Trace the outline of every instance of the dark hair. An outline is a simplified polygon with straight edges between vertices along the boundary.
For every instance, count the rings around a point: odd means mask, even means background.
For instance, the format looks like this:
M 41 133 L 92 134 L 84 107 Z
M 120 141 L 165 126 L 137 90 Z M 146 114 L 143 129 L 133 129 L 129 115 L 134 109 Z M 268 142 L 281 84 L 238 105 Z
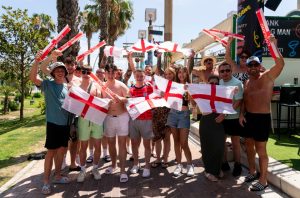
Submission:
M 76 66 L 76 70 L 79 71 L 82 69 L 80 66 Z
M 109 73 L 109 70 L 117 71 L 118 69 L 116 65 L 112 63 L 108 63 L 110 64 L 106 64 L 105 67 L 105 71 L 108 71 Z
M 80 68 L 83 70 L 85 70 L 92 71 L 92 67 L 88 65 L 84 65 Z
M 140 69 L 136 69 L 134 72 L 134 74 L 138 72 L 145 73 L 144 70 Z
M 176 69 L 176 74 L 175 81 L 179 83 L 180 83 L 180 81 L 178 77 L 179 71 L 181 70 L 185 71 L 187 75 L 186 78 L 186 83 L 190 83 L 191 82 L 190 77 L 188 72 L 188 68 L 181 65 L 177 65 L 179 66 L 177 70 Z
M 229 66 L 231 69 L 231 66 L 228 62 L 224 61 L 218 66 L 218 69 L 220 69 L 220 67 L 225 66 Z
M 219 82 L 220 79 L 219 78 L 217 75 L 210 75 L 208 78 L 208 82 L 213 79 L 215 79 Z
M 238 56 L 240 57 L 242 54 L 246 54 L 249 58 L 251 55 L 250 51 L 244 48 L 243 48 L 241 52 L 241 54 L 240 52 Z
M 66 57 L 64 61 L 64 64 L 75 64 L 75 59 L 72 57 Z

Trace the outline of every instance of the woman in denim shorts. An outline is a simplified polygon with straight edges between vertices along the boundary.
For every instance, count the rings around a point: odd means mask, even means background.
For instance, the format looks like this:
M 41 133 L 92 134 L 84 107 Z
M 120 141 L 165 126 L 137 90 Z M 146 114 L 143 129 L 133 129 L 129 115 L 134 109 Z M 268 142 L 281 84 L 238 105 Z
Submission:
M 173 173 L 176 177 L 177 176 L 181 175 L 183 167 L 181 163 L 181 150 L 183 150 L 187 161 L 187 176 L 194 176 L 194 167 L 192 163 L 192 159 L 190 149 L 188 144 L 188 140 L 190 125 L 190 113 L 188 105 L 189 101 L 188 93 L 186 92 L 183 97 L 182 107 L 181 111 L 171 109 L 167 120 L 167 124 L 171 129 L 173 135 L 174 141 L 174 148 L 176 157 L 177 165 Z M 190 81 L 187 67 L 180 67 L 176 73 L 176 82 L 183 84 L 190 83 Z

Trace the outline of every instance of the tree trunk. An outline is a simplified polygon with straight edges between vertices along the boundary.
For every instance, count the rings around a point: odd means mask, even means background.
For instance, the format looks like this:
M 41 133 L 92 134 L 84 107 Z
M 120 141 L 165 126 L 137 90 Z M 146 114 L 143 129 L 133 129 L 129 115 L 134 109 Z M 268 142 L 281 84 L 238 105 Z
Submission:
M 4 102 L 3 106 L 4 104 L 3 109 L 3 114 L 6 114 L 8 111 L 8 107 L 9 101 L 8 94 L 5 94 L 4 101 Z
M 105 40 L 107 43 L 108 35 L 108 25 L 107 21 L 108 9 L 108 1 L 106 0 L 100 0 L 101 5 L 101 9 L 100 14 L 101 14 L 100 27 L 100 34 L 99 39 L 100 41 Z M 104 54 L 104 47 L 100 48 L 99 57 L 98 67 L 100 67 L 102 58 Z
M 79 11 L 78 0 L 57 0 L 57 6 L 58 18 L 57 16 L 58 24 L 57 31 L 59 32 L 68 24 L 71 29 L 71 31 L 58 43 L 58 47 L 62 46 L 64 44 L 76 35 L 79 31 L 78 24 L 79 26 L 79 21 L 77 18 L 79 14 Z M 75 57 L 77 56 L 80 48 L 79 43 L 80 42 L 77 42 L 63 52 L 63 58 L 70 56 Z
M 24 72 L 25 73 L 24 69 L 25 71 L 25 67 L 23 57 L 21 59 L 20 71 L 21 69 L 21 92 L 20 101 L 21 99 L 20 103 L 21 101 L 20 112 L 20 120 L 23 120 L 24 116 L 24 102 L 25 86 L 26 88 L 24 80 L 25 76 Z
M 91 43 L 92 35 L 88 35 L 87 37 L 88 51 L 91 47 Z M 88 65 L 91 66 L 90 63 L 90 55 L 88 55 Z

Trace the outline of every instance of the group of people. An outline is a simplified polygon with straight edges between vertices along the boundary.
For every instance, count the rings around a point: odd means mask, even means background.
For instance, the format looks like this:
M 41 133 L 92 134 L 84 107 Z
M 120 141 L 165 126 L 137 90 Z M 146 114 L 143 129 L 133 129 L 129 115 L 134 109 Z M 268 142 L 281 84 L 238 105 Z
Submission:
M 146 97 L 157 91 L 151 75 L 154 73 L 167 79 L 182 84 L 189 84 L 191 73 L 198 76 L 201 83 L 217 84 L 227 86 L 237 86 L 232 104 L 237 113 L 228 115 L 220 113 L 202 112 L 202 117 L 200 121 L 200 138 L 202 157 L 205 170 L 205 176 L 212 181 L 218 181 L 225 171 L 230 169 L 226 158 L 225 145 L 226 134 L 231 136 L 234 156 L 234 163 L 233 176 L 239 176 L 242 170 L 240 159 L 240 137 L 246 138 L 246 143 L 249 166 L 249 174 L 245 179 L 246 183 L 259 179 L 259 181 L 251 186 L 251 190 L 257 191 L 265 189 L 267 185 L 266 177 L 268 160 L 266 149 L 266 144 L 271 126 L 270 109 L 270 104 L 274 79 L 279 75 L 283 68 L 284 62 L 282 57 L 275 60 L 275 65 L 269 70 L 263 71 L 260 60 L 244 51 L 239 54 L 239 66 L 230 57 L 230 39 L 226 48 L 226 60 L 217 67 L 215 57 L 206 57 L 202 58 L 200 70 L 190 70 L 190 67 L 172 65 L 163 71 L 159 62 L 156 71 L 152 72 L 150 65 L 143 70 L 135 68 L 131 54 L 128 55 L 128 69 L 125 75 L 112 63 L 107 63 L 105 58 L 101 61 L 101 66 L 96 72 L 97 77 L 104 83 L 103 85 L 114 93 L 113 95 L 108 93 L 96 82 L 90 77 L 92 70 L 90 66 L 86 65 L 76 68 L 75 62 L 68 58 L 62 63 L 55 60 L 63 54 L 59 51 L 54 51 L 43 62 L 39 61 L 40 53 L 36 55 L 35 61 L 31 69 L 30 78 L 34 84 L 41 88 L 45 95 L 46 109 L 46 144 L 47 152 L 45 160 L 42 194 L 51 194 L 50 177 L 53 161 L 55 165 L 54 183 L 70 183 L 69 178 L 61 175 L 61 169 L 69 142 L 71 160 L 70 169 L 78 171 L 77 182 L 84 182 L 86 173 L 87 149 L 89 144 L 93 158 L 92 174 L 95 180 L 101 179 L 98 165 L 101 154 L 101 142 L 105 151 L 103 157 L 111 159 L 111 165 L 105 170 L 105 174 L 112 174 L 119 170 L 117 166 L 117 159 L 119 159 L 120 171 L 120 182 L 128 182 L 128 176 L 125 168 L 126 162 L 128 140 L 131 140 L 133 163 L 129 173 L 136 174 L 141 168 L 139 162 L 139 147 L 143 140 L 145 165 L 143 169 L 142 177 L 149 177 L 151 168 L 161 167 L 166 169 L 169 165 L 170 139 L 172 134 L 174 142 L 174 150 L 177 164 L 173 173 L 176 177 L 183 173 L 182 156 L 182 150 L 186 158 L 186 176 L 194 176 L 194 167 L 188 141 L 190 125 L 190 115 L 189 104 L 194 102 L 189 94 L 185 92 L 182 99 L 182 108 L 178 110 L 161 107 L 146 111 L 133 121 L 130 117 L 125 106 L 129 98 L 140 97 Z M 111 99 L 107 115 L 102 126 L 91 122 L 80 116 L 76 117 L 62 108 L 63 102 L 71 86 L 78 86 L 92 96 Z M 51 76 L 54 80 L 42 79 L 38 76 L 39 68 L 47 75 Z M 260 167 L 260 174 L 256 173 L 255 156 L 258 152 Z M 132 73 L 136 83 L 128 88 L 127 84 Z M 158 157 L 150 164 L 151 153 L 154 148 Z M 75 162 L 77 154 L 79 156 L 78 167 Z M 163 97 L 165 92 L 158 92 Z M 108 146 L 109 156 L 107 152 Z

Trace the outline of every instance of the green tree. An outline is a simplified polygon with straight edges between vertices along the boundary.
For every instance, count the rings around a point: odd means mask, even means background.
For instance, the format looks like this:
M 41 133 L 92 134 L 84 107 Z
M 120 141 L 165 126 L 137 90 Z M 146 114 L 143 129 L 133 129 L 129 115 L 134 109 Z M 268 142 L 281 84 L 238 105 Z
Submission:
M 80 28 L 86 35 L 87 39 L 88 49 L 90 49 L 91 45 L 91 41 L 93 33 L 97 32 L 99 29 L 99 18 L 95 13 L 90 10 L 88 6 L 86 6 L 84 11 L 79 13 Z M 88 55 L 88 65 L 90 65 L 90 55 Z
M 78 0 L 57 0 L 57 10 L 58 14 L 57 18 L 58 22 L 57 31 L 59 32 L 68 24 L 71 29 L 71 31 L 58 43 L 58 47 L 62 46 L 64 44 L 76 35 L 79 31 L 79 22 L 78 18 L 79 12 Z M 77 56 L 80 48 L 79 43 L 80 42 L 77 42 L 63 52 L 63 58 L 70 56 L 75 57 Z
M 44 18 L 40 15 L 28 16 L 27 10 L 20 10 L 22 9 L 13 10 L 12 7 L 6 7 L 2 6 L 3 13 L 0 17 L 0 59 L 4 61 L 0 64 L 1 70 L 10 75 L 10 79 L 14 79 L 15 85 L 21 95 L 20 120 L 24 119 L 23 118 L 24 100 L 25 93 L 29 84 L 29 77 L 28 77 L 30 66 L 34 60 L 34 56 L 38 50 L 44 48 L 48 43 L 49 36 L 51 35 L 51 30 L 54 29 L 53 22 L 49 16 L 48 32 L 45 28 L 39 28 L 46 22 L 41 20 L 39 25 L 37 22 L 37 16 Z

